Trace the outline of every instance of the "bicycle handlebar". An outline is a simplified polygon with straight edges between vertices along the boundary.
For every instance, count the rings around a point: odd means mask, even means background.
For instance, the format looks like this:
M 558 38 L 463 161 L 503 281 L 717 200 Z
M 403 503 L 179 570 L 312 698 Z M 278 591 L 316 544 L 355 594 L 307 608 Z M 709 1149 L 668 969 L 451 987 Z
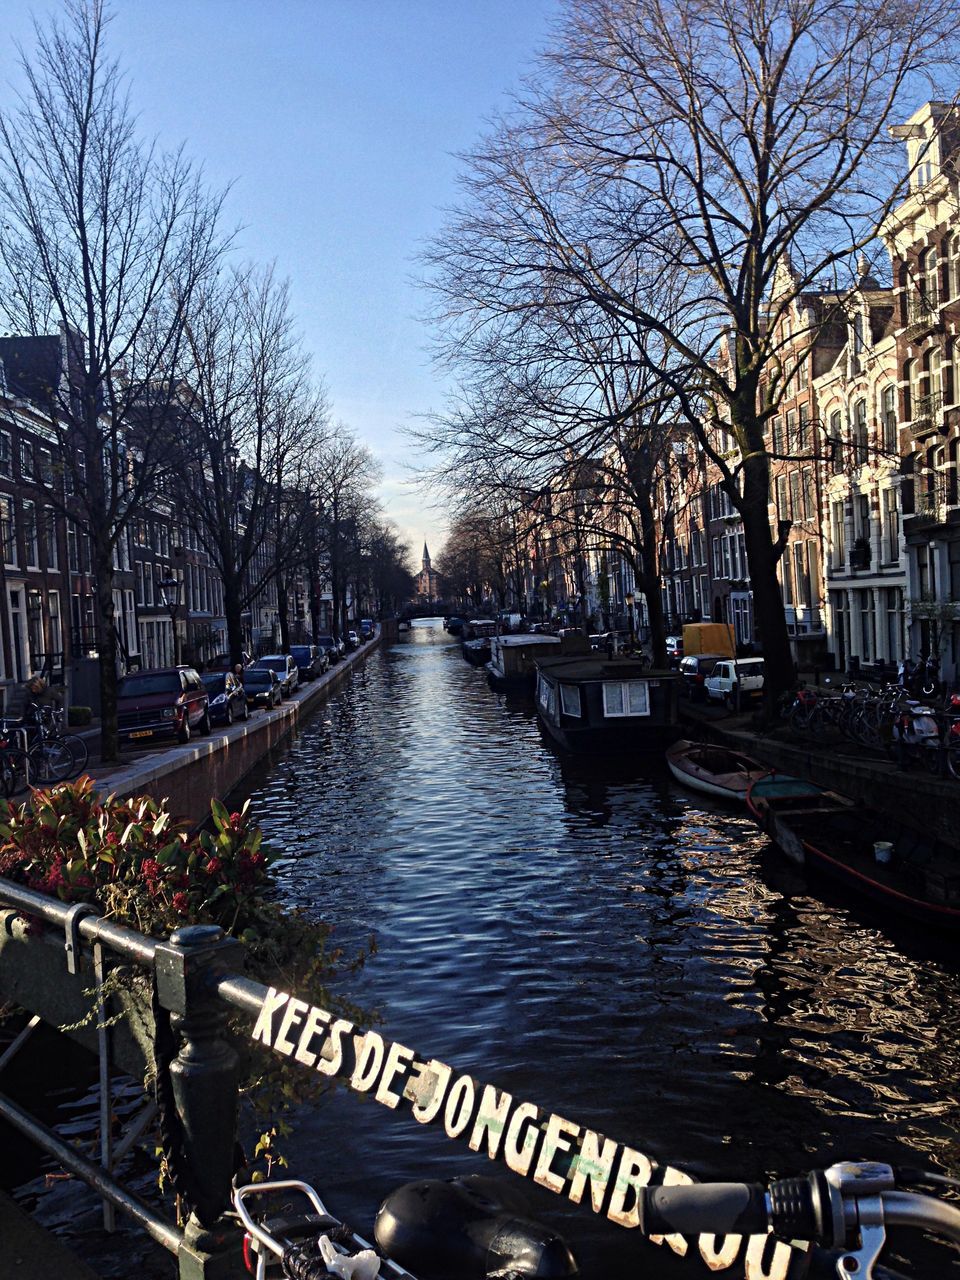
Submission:
M 770 1231 L 786 1240 L 802 1240 L 843 1252 L 857 1264 L 852 1270 L 865 1280 L 874 1275 L 873 1266 L 885 1242 L 885 1225 L 910 1226 L 929 1230 L 960 1244 L 960 1209 L 937 1197 L 896 1189 L 896 1177 L 891 1166 L 875 1163 L 844 1163 L 800 1177 L 775 1181 L 767 1187 L 740 1183 L 692 1184 L 645 1188 L 640 1209 L 640 1230 L 647 1235 L 752 1234 Z

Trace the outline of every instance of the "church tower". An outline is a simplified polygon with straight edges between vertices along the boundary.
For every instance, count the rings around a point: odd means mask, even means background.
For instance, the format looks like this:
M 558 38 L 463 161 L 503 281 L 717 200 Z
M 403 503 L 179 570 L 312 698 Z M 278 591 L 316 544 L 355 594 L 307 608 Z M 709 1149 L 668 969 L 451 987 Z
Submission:
M 422 568 L 423 572 L 428 574 L 431 570 L 431 563 L 428 548 L 426 543 L 424 543 L 422 562 Z

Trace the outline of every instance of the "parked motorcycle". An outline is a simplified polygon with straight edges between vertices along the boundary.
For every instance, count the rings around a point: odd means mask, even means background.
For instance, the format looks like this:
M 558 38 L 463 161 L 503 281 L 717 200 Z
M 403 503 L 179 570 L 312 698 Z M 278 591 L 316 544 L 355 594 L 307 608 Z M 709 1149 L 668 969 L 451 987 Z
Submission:
M 892 723 L 890 751 L 899 766 L 905 768 L 914 763 L 921 763 L 931 774 L 940 775 L 940 728 L 934 708 L 912 699 L 902 702 Z

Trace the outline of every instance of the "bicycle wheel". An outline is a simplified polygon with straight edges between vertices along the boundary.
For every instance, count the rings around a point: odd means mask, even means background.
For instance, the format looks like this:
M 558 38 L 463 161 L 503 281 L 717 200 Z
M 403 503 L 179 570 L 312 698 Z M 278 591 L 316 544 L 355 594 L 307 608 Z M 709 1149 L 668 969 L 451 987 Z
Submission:
M 32 785 L 52 784 L 66 780 L 70 776 L 73 765 L 73 756 L 67 746 L 55 739 L 34 745 L 29 752 L 29 780 Z
M 10 798 L 20 792 L 25 791 L 28 785 L 29 771 L 27 753 L 18 748 L 8 747 L 0 751 L 0 788 L 6 798 Z
M 65 734 L 57 740 L 69 750 L 73 761 L 68 778 L 73 778 L 77 776 L 86 768 L 89 758 L 89 750 L 85 739 L 75 734 Z
M 948 775 L 956 780 L 960 780 L 960 747 L 952 746 L 947 749 L 946 756 L 946 770 Z

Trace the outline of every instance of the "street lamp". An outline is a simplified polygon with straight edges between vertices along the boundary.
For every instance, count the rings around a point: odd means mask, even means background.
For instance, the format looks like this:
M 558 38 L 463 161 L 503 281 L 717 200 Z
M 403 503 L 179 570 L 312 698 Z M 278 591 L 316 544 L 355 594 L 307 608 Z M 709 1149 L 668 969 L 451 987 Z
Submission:
M 157 582 L 157 586 L 163 606 L 167 609 L 170 615 L 173 637 L 174 665 L 178 666 L 180 661 L 179 646 L 179 638 L 177 628 L 176 617 L 180 602 L 180 595 L 182 584 L 180 580 L 171 574 Z
M 631 653 L 634 647 L 635 630 L 634 621 L 634 609 L 635 597 L 633 591 L 626 593 L 625 600 L 628 611 L 629 639 Z

